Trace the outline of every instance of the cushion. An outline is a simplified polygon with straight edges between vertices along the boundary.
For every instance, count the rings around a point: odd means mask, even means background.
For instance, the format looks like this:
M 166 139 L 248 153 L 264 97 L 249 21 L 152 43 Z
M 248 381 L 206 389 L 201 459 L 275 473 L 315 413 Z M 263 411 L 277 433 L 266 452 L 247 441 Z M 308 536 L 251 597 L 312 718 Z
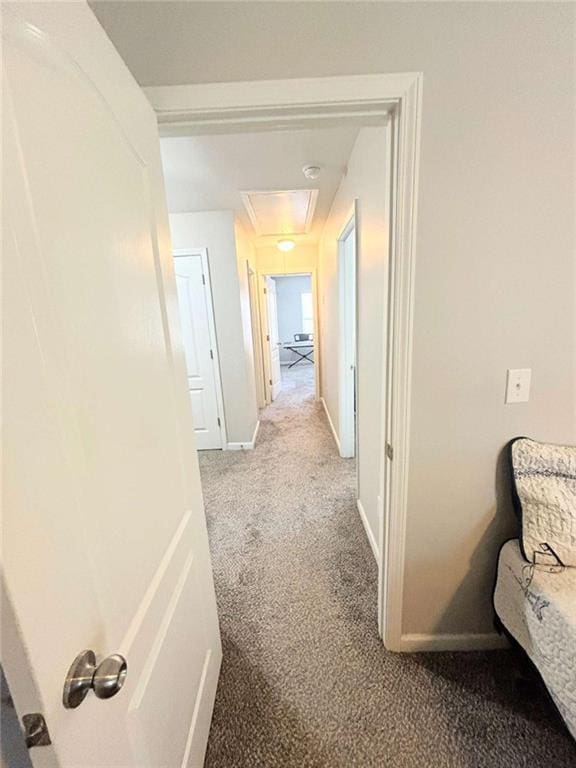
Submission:
M 528 561 L 544 564 L 557 562 L 566 566 L 576 566 L 576 447 L 541 443 L 521 436 L 510 443 L 510 456 L 512 465 L 514 506 L 520 517 L 522 529 L 521 542 L 523 555 Z

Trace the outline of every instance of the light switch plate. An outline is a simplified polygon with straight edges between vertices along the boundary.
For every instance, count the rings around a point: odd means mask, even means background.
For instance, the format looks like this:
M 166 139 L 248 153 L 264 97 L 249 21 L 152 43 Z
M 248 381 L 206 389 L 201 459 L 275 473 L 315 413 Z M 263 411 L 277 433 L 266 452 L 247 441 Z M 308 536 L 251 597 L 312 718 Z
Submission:
M 505 403 L 511 403 L 529 402 L 529 400 L 532 369 L 508 369 L 507 376 L 507 382 Z

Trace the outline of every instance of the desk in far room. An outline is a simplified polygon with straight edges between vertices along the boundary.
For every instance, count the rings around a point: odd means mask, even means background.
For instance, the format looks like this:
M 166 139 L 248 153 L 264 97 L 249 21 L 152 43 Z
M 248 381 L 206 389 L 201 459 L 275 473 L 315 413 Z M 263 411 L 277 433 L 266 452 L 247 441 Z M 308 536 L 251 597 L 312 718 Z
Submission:
M 308 341 L 303 341 L 285 342 L 281 343 L 281 348 L 289 350 L 296 354 L 297 358 L 291 362 L 287 367 L 290 368 L 303 361 L 307 361 L 313 364 L 314 362 L 312 357 L 314 350 L 314 343 L 312 339 Z

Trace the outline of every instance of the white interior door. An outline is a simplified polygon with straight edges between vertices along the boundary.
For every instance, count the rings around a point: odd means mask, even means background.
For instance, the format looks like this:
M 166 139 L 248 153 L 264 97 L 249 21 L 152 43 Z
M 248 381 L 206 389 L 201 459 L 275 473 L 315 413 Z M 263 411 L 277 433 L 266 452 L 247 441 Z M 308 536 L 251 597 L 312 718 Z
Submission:
M 202 766 L 221 656 L 215 600 L 178 317 L 175 280 L 163 194 L 155 116 L 88 7 L 81 3 L 24 3 L 3 7 L 3 214 L 4 381 L 2 661 L 18 714 L 43 713 L 53 744 L 29 750 L 35 768 L 160 768 Z M 77 654 L 91 648 L 99 660 L 116 652 L 128 659 L 125 686 L 112 698 L 103 701 L 91 691 L 77 709 L 65 709 L 62 700 L 65 675 Z
M 269 344 L 270 366 L 270 384 L 271 400 L 275 400 L 281 389 L 282 383 L 281 379 L 280 348 L 278 325 L 276 282 L 272 277 L 266 277 L 266 284 L 267 312 L 268 330 L 267 335 Z
M 340 342 L 340 455 L 347 458 L 355 457 L 356 452 L 356 313 L 356 235 L 355 218 L 353 217 L 344 230 L 339 241 L 339 272 L 340 294 L 339 328 Z
M 249 291 L 251 323 L 254 354 L 254 362 L 256 390 L 258 409 L 263 408 L 266 404 L 265 375 L 263 362 L 261 329 L 259 320 L 258 305 L 258 285 L 256 272 L 252 270 L 248 262 L 246 262 Z
M 219 449 L 223 447 L 221 428 L 223 416 L 220 406 L 222 401 L 220 384 L 214 319 L 207 256 L 204 251 L 193 254 L 175 255 L 175 268 L 182 332 L 194 429 L 198 449 Z

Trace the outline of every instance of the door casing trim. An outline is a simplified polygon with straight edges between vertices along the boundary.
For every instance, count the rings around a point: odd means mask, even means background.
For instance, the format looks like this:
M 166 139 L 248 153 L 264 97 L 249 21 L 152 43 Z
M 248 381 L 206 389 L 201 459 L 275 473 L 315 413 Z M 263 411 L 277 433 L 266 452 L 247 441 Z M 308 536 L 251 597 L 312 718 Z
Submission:
M 161 137 L 277 129 L 289 125 L 294 128 L 324 126 L 348 120 L 360 124 L 390 115 L 393 134 L 391 181 L 391 233 L 389 253 L 389 294 L 383 387 L 384 423 L 381 451 L 381 501 L 379 505 L 379 574 L 378 619 L 380 632 L 386 648 L 397 651 L 414 649 L 412 643 L 403 641 L 402 621 L 403 609 L 410 445 L 410 431 L 416 238 L 423 76 L 420 72 L 381 74 L 151 87 L 144 89 L 157 115 Z M 393 447 L 393 460 L 386 456 L 385 443 Z

